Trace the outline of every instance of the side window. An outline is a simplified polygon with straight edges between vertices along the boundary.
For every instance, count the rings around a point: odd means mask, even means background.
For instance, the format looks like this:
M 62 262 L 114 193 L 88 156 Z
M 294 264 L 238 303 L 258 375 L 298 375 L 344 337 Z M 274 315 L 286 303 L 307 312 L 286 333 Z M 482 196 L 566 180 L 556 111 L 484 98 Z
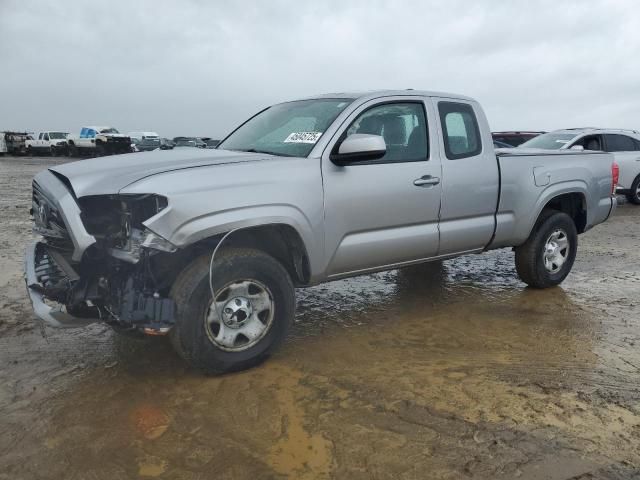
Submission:
M 47 141 L 49 140 L 49 135 L 48 133 L 44 133 L 43 139 Z
M 445 151 L 447 158 L 452 160 L 470 157 L 478 155 L 482 150 L 481 140 L 478 123 L 474 112 L 471 106 L 467 104 L 448 102 L 438 102 L 439 113 L 444 137 Z
M 87 128 L 82 128 L 80 134 L 80 138 L 87 138 Z
M 428 160 L 429 150 L 426 117 L 424 107 L 420 102 L 403 102 L 401 103 L 389 103 L 373 107 L 360 114 L 347 129 L 346 136 L 357 134 L 370 134 L 379 135 L 384 138 L 386 146 L 386 154 L 381 159 L 366 163 L 379 163 L 421 161 Z
M 636 151 L 636 143 L 633 138 L 629 137 L 625 135 L 613 134 L 605 134 L 606 147 L 606 151 L 611 152 L 619 152 Z
M 43 137 L 43 133 L 39 133 L 38 140 L 42 140 Z
M 88 129 L 87 132 L 87 137 L 90 138 L 95 138 L 96 135 L 96 131 L 92 129 Z

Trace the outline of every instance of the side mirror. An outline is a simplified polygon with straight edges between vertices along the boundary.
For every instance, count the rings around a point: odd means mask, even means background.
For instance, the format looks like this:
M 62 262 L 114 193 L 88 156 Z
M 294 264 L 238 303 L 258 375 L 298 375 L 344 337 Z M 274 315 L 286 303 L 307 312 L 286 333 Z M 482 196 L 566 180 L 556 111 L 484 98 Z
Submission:
M 583 146 L 581 145 L 572 145 L 574 146 L 570 147 L 570 150 L 579 151 L 583 151 L 585 150 Z
M 331 160 L 338 165 L 343 165 L 353 162 L 357 162 L 380 159 L 386 154 L 386 144 L 383 136 L 368 134 L 353 134 L 344 139 L 338 148 L 338 153 L 330 155 Z

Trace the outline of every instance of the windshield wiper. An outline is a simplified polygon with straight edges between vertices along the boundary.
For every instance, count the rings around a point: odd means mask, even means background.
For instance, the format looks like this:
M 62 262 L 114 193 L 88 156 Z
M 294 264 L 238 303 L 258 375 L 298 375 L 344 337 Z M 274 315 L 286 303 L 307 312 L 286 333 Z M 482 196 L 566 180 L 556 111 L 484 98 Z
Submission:
M 290 154 L 280 153 L 262 150 L 252 148 L 250 149 L 244 149 L 234 150 L 237 151 L 251 153 L 259 153 L 277 156 L 290 157 L 294 157 L 295 155 Z

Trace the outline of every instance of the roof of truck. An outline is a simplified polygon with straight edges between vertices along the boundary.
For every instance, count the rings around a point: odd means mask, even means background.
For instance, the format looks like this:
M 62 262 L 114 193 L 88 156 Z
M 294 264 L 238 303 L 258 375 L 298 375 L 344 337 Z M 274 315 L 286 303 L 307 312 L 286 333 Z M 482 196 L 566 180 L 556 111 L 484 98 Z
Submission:
M 375 98 L 389 96 L 415 96 L 438 97 L 458 99 L 469 101 L 475 101 L 473 98 L 458 94 L 442 92 L 407 89 L 402 90 L 381 90 L 354 92 L 348 92 L 330 93 L 312 96 L 304 98 L 305 99 L 333 98 L 358 99 Z

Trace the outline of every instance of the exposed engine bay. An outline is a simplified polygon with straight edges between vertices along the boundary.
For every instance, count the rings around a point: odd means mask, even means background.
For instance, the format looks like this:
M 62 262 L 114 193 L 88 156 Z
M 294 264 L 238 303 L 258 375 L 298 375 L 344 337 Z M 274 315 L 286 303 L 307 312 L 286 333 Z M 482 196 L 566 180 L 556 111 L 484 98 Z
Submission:
M 79 262 L 73 259 L 74 244 L 61 213 L 38 183 L 34 181 L 31 213 L 34 220 L 34 231 L 43 237 L 33 248 L 35 281 L 28 279 L 29 288 L 39 294 L 48 302 L 55 302 L 63 306 L 67 314 L 77 319 L 102 320 L 116 327 L 153 334 L 165 334 L 175 322 L 175 305 L 168 295 L 178 267 L 185 260 L 180 254 L 172 255 L 178 249 L 169 242 L 147 229 L 142 223 L 167 207 L 167 199 L 157 195 L 105 195 L 84 197 L 76 200 L 84 230 L 96 240 L 83 253 Z M 67 320 L 66 316 L 60 315 L 61 320 Z

